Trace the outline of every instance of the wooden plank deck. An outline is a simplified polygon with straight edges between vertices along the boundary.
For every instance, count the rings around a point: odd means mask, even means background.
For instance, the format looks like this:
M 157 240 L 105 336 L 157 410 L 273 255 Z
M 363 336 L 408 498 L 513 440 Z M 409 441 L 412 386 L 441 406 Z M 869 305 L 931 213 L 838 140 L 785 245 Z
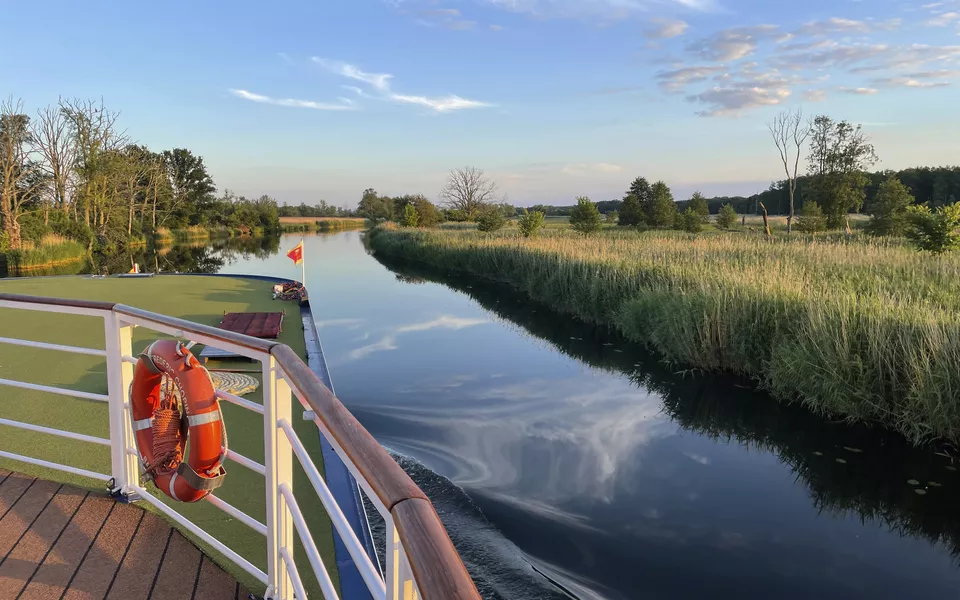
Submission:
M 35 600 L 153 600 L 246 600 L 251 596 L 247 590 L 162 519 L 134 505 L 119 503 L 105 496 L 0 469 L 0 599 Z

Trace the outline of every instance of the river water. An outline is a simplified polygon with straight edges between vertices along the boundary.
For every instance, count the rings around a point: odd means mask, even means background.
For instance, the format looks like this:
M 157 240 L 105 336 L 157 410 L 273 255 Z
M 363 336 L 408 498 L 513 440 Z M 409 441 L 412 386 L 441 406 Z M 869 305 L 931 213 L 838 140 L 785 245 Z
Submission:
M 668 366 L 611 333 L 579 322 L 516 296 L 509 290 L 408 265 L 383 263 L 365 251 L 359 231 L 305 238 L 306 282 L 337 394 L 379 442 L 388 447 L 432 500 L 485 598 L 524 599 L 577 598 L 882 598 L 955 597 L 960 589 L 960 477 L 948 455 L 911 448 L 898 436 L 823 420 L 796 406 L 782 405 L 738 379 L 712 376 Z M 238 250 L 191 248 L 178 268 L 299 278 L 300 272 L 283 254 L 300 239 L 291 237 Z

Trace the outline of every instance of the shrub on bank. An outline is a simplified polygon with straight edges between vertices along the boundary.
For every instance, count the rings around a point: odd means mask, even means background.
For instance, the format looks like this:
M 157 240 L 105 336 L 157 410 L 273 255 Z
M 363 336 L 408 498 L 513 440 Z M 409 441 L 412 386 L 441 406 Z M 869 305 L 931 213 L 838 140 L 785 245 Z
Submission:
M 477 219 L 477 229 L 482 232 L 495 232 L 502 228 L 506 223 L 506 218 L 498 206 L 488 205 L 479 212 Z
M 960 313 L 960 256 L 930 257 L 880 239 L 854 243 L 795 238 L 766 241 L 758 236 L 705 235 L 694 238 L 671 232 L 644 233 L 620 232 L 588 237 L 557 231 L 546 237 L 525 239 L 502 235 L 479 235 L 466 231 L 373 231 L 369 240 L 374 251 L 451 270 L 466 272 L 508 283 L 539 301 L 592 322 L 614 326 L 630 338 L 659 352 L 668 359 L 707 369 L 728 370 L 753 375 L 780 399 L 799 400 L 815 411 L 886 424 L 916 442 L 937 438 L 960 441 Z

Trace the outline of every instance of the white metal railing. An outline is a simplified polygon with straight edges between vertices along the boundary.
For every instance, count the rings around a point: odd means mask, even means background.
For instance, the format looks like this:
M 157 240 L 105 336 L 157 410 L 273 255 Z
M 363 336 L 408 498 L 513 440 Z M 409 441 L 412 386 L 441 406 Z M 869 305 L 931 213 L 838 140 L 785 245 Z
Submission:
M 404 600 L 461 598 L 479 600 L 479 595 L 425 496 L 289 347 L 120 305 L 0 294 L 0 307 L 103 317 L 106 350 L 101 350 L 1 337 L 0 343 L 106 358 L 108 395 L 2 379 L 0 385 L 108 403 L 110 439 L 106 439 L 0 418 L 0 425 L 111 447 L 111 473 L 104 474 L 4 451 L 0 440 L 0 457 L 111 482 L 113 493 L 148 502 L 266 586 L 265 597 L 274 600 L 306 599 L 303 583 L 292 557 L 296 532 L 325 599 L 337 599 L 337 593 L 293 492 L 293 459 L 298 461 L 344 543 L 372 597 L 378 600 Z M 267 538 L 266 573 L 146 490 L 140 483 L 140 465 L 130 415 L 129 392 L 133 377 L 132 328 L 137 327 L 227 350 L 262 363 L 262 405 L 218 390 L 218 398 L 264 416 L 264 465 L 230 450 L 226 458 L 266 478 L 266 519 L 264 524 L 216 496 L 210 494 L 205 501 Z M 387 561 L 385 577 L 366 551 L 294 429 L 293 421 L 301 418 L 312 421 L 337 452 L 386 523 Z M 292 397 L 298 398 L 302 414 L 294 413 Z

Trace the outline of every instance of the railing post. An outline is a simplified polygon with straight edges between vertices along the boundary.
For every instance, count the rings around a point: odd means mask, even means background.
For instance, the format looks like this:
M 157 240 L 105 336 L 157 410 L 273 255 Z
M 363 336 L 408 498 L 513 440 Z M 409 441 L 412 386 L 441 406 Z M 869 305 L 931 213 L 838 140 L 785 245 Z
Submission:
M 109 422 L 111 446 L 111 473 L 114 485 L 110 492 L 122 496 L 129 501 L 138 499 L 137 495 L 131 491 L 131 487 L 139 485 L 139 463 L 137 455 L 126 451 L 136 446 L 130 415 L 129 393 L 133 378 L 133 366 L 122 359 L 132 354 L 132 326 L 121 323 L 119 315 L 112 312 L 105 316 L 105 342 L 109 405 Z
M 291 390 L 286 381 L 279 377 L 275 358 L 270 356 L 262 360 L 265 459 L 267 547 L 268 557 L 268 583 L 267 596 L 272 600 L 293 600 L 294 588 L 280 555 L 280 550 L 285 548 L 292 557 L 294 553 L 293 519 L 280 490 L 280 485 L 285 484 L 293 490 L 292 463 L 292 448 L 289 441 L 277 425 L 282 418 L 292 423 Z
M 386 539 L 393 542 L 387 546 L 387 569 L 386 578 L 387 600 L 419 600 L 420 596 L 413 575 L 406 552 L 400 539 L 399 534 L 391 516 L 385 519 L 386 523 Z

